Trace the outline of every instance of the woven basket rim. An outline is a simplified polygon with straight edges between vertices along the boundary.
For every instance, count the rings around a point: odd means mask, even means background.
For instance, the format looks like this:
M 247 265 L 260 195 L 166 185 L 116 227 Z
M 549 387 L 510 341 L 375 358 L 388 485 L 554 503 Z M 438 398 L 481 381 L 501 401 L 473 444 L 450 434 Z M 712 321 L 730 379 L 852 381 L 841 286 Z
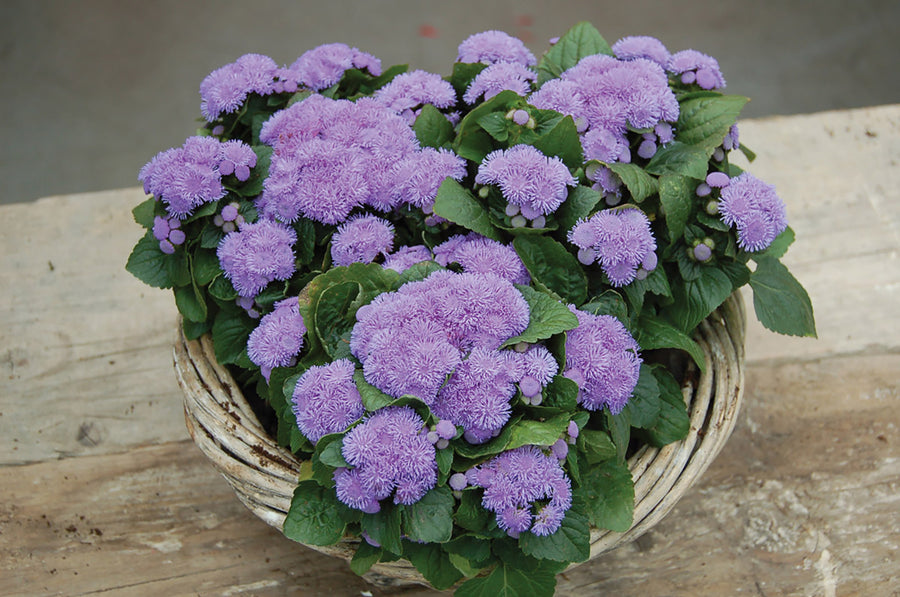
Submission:
M 737 418 L 743 393 L 746 314 L 740 293 L 734 293 L 709 317 L 700 324 L 694 338 L 703 351 L 707 365 L 696 383 L 684 382 L 682 389 L 691 421 L 689 433 L 685 439 L 661 448 L 644 446 L 627 461 L 635 483 L 635 510 L 631 528 L 622 533 L 592 527 L 590 560 L 635 539 L 658 523 L 699 478 L 721 450 L 732 431 Z M 209 334 L 197 340 L 186 340 L 179 322 L 174 349 L 176 377 L 183 393 L 186 425 L 193 440 L 232 486 L 241 502 L 262 520 L 281 531 L 301 469 L 300 461 L 268 435 L 228 370 L 217 362 Z M 375 564 L 367 577 L 381 575 L 404 582 L 427 583 L 414 567 L 403 559 L 395 562 Z M 349 561 L 355 552 L 359 539 L 348 538 L 332 546 L 307 546 L 317 551 Z

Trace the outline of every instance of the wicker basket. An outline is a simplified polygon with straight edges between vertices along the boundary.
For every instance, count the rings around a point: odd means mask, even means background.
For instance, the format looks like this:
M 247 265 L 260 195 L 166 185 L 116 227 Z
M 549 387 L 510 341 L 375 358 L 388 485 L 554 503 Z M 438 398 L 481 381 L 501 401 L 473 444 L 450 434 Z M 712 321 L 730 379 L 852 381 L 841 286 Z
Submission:
M 740 294 L 734 294 L 709 318 L 702 322 L 695 338 L 706 355 L 707 366 L 695 386 L 687 381 L 682 390 L 692 420 L 688 438 L 660 449 L 645 446 L 627 461 L 635 483 L 635 505 L 633 526 L 623 534 L 594 528 L 591 535 L 591 559 L 637 538 L 661 520 L 698 479 L 719 452 L 732 431 L 739 409 L 743 386 L 745 313 Z M 228 371 L 216 362 L 210 338 L 206 335 L 198 341 L 186 341 L 180 326 L 173 356 L 178 380 L 183 391 L 186 423 L 192 438 L 231 484 L 240 500 L 255 514 L 269 524 L 281 530 L 300 471 L 300 462 L 287 450 L 279 446 L 265 431 Z M 425 581 L 409 563 L 402 561 L 376 564 L 366 578 L 380 584 L 405 584 Z M 349 539 L 334 546 L 309 546 L 317 551 L 350 560 L 359 541 Z

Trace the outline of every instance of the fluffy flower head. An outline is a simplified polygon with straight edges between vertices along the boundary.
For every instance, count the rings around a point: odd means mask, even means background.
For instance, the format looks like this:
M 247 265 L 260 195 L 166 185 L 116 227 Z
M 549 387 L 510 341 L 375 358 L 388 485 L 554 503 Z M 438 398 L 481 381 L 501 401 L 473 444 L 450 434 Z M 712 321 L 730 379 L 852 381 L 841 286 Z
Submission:
M 494 64 L 500 62 L 516 63 L 525 66 L 532 66 L 536 64 L 536 58 L 527 48 L 522 41 L 501 31 L 491 30 L 472 35 L 463 41 L 458 48 L 457 62 Z
M 316 91 L 328 88 L 337 83 L 341 78 L 346 70 L 353 68 L 367 71 L 375 77 L 381 74 L 381 61 L 371 55 L 341 43 L 333 43 L 319 46 L 304 53 L 291 65 L 290 69 L 295 72 L 300 82 L 307 87 Z
M 786 207 L 776 193 L 773 185 L 768 184 L 749 173 L 744 172 L 731 180 L 721 191 L 718 206 L 721 220 L 731 226 L 736 226 L 738 233 L 738 246 L 747 251 L 761 251 L 768 247 L 777 236 L 787 228 Z
M 353 379 L 354 367 L 353 363 L 346 359 L 339 359 L 326 365 L 310 367 L 298 380 L 292 395 L 292 407 L 301 433 L 315 444 L 324 435 L 341 432 L 363 415 L 365 410 L 359 393 Z
M 261 220 L 255 223 L 246 223 L 238 230 L 230 233 L 223 238 L 217 249 L 218 258 L 225 275 L 232 283 L 241 297 L 254 297 L 272 281 L 288 279 L 295 272 L 294 257 L 292 247 L 296 240 L 296 234 L 293 229 L 274 221 Z
M 388 254 L 393 247 L 394 229 L 392 225 L 384 219 L 370 215 L 363 215 L 352 218 L 341 224 L 333 235 L 331 252 L 333 263 L 337 266 L 346 266 L 352 263 L 371 263 L 380 255 Z
M 563 162 L 559 158 L 546 156 L 533 146 L 527 145 L 516 145 L 506 150 L 496 150 L 487 155 L 479 167 L 475 180 L 478 184 L 494 184 L 499 186 L 503 195 L 509 203 L 529 211 L 532 217 L 552 213 L 560 206 L 567 196 L 568 186 L 575 186 L 577 182 Z

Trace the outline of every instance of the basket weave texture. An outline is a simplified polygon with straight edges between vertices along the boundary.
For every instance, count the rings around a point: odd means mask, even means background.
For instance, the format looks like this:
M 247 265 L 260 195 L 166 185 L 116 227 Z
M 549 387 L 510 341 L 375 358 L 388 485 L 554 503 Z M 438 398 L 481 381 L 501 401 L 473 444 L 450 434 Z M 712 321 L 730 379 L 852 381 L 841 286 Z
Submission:
M 683 382 L 683 393 L 691 420 L 690 432 L 685 439 L 659 449 L 646 445 L 628 459 L 628 465 L 635 483 L 635 507 L 632 527 L 623 533 L 594 528 L 591 534 L 591 559 L 635 539 L 659 522 L 698 479 L 723 447 L 735 424 L 742 396 L 744 372 L 745 309 L 740 294 L 733 294 L 723 305 L 700 325 L 695 337 L 705 355 L 707 365 L 696 384 L 689 381 Z M 241 502 L 266 523 L 281 530 L 300 472 L 300 461 L 268 435 L 227 369 L 217 363 L 209 335 L 194 341 L 186 340 L 178 324 L 174 361 L 178 381 L 183 391 L 186 426 L 195 442 L 232 486 Z M 427 583 L 411 564 L 401 561 L 376 564 L 366 577 L 382 584 L 418 582 Z M 349 539 L 332 546 L 308 546 L 315 550 L 350 561 L 359 539 Z

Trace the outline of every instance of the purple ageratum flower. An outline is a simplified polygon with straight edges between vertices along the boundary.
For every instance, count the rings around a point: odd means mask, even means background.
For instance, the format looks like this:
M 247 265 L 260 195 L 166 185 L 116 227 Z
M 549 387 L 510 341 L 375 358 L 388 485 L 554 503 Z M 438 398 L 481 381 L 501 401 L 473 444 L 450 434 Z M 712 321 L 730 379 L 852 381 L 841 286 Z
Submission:
M 458 181 L 466 176 L 466 162 L 450 150 L 426 147 L 419 151 L 411 153 L 396 163 L 391 173 L 393 179 L 392 192 L 392 203 L 397 204 L 406 203 L 421 209 L 430 214 L 440 186 L 448 177 Z
M 671 55 L 666 65 L 666 70 L 672 73 L 681 75 L 681 81 L 687 84 L 696 82 L 702 89 L 716 89 L 725 87 L 726 83 L 715 58 L 689 48 Z
M 291 365 L 303 348 L 304 342 L 303 338 L 307 331 L 299 311 L 298 299 L 294 297 L 276 303 L 274 311 L 262 317 L 258 326 L 251 332 L 247 345 L 248 356 L 252 362 L 261 367 L 266 380 L 272 369 Z
M 237 179 L 241 181 L 245 181 L 249 179 L 250 169 L 256 166 L 257 156 L 250 146 L 238 140 L 230 140 L 221 144 L 221 160 L 219 161 L 218 168 L 220 174 L 227 175 L 234 174 Z
M 456 103 L 456 94 L 453 86 L 439 75 L 421 70 L 398 74 L 391 82 L 375 92 L 374 97 L 379 101 L 395 112 L 400 113 L 426 104 L 430 104 L 438 108 L 448 108 Z
M 582 87 L 585 99 L 586 117 L 592 127 L 601 127 L 620 132 L 628 123 L 635 128 L 651 128 L 661 121 L 675 122 L 678 118 L 679 106 L 674 94 L 668 85 L 668 79 L 663 68 L 654 62 L 640 58 L 627 61 L 617 61 L 617 65 L 598 74 L 592 74 L 576 80 Z
M 387 254 L 392 250 L 394 238 L 394 227 L 387 221 L 372 215 L 360 215 L 351 218 L 339 226 L 332 238 L 331 254 L 334 265 L 339 266 L 347 266 L 353 263 L 371 263 L 380 255 Z
M 367 178 L 367 156 L 361 149 L 322 139 L 313 139 L 302 144 L 293 152 L 277 152 L 273 154 L 268 177 L 264 182 L 264 188 L 257 205 L 263 216 L 290 223 L 302 216 L 320 222 L 333 225 L 344 221 L 354 208 L 360 206 L 370 193 Z
M 394 494 L 393 503 L 408 505 L 416 502 L 435 486 L 437 481 L 437 467 L 434 446 L 427 440 L 424 422 L 415 411 L 408 407 L 389 406 L 374 413 L 344 436 L 342 450 L 345 459 L 354 469 L 339 469 L 334 476 L 338 498 L 348 506 L 368 512 L 377 512 L 380 508 L 378 502 Z
M 311 366 L 298 380 L 292 395 L 292 407 L 300 432 L 314 444 L 326 434 L 342 432 L 363 415 L 365 411 L 360 394 L 353 379 L 354 364 L 349 359 L 340 359 L 323 366 Z
M 558 459 L 545 453 L 537 446 L 525 446 L 499 454 L 485 463 L 467 471 L 466 478 L 470 484 L 484 488 L 482 507 L 496 513 L 498 526 L 514 537 L 527 530 L 542 536 L 551 534 L 558 530 L 566 512 L 571 506 L 571 483 L 562 468 Z M 544 500 L 546 505 L 539 506 Z
M 213 122 L 223 115 L 236 111 L 243 103 L 251 92 L 263 95 L 272 94 L 274 81 L 279 69 L 277 64 L 269 57 L 257 54 L 246 54 L 233 63 L 224 66 L 212 72 L 200 84 L 201 106 L 201 113 L 208 122 Z
M 730 226 L 737 227 L 739 247 L 746 251 L 761 251 L 768 247 L 777 236 L 786 229 L 787 223 L 785 205 L 775 192 L 775 187 L 768 184 L 748 173 L 744 172 L 731 180 L 721 191 L 718 207 L 721 220 Z
M 328 88 L 339 82 L 345 71 L 354 68 L 367 71 L 374 76 L 381 75 L 381 64 L 379 60 L 371 55 L 341 43 L 333 43 L 319 46 L 302 54 L 291 66 L 290 70 L 295 72 L 298 80 L 307 87 L 316 91 Z
M 275 280 L 287 280 L 295 272 L 294 257 L 292 247 L 296 240 L 296 232 L 289 227 L 271 220 L 260 220 L 260 222 L 243 224 L 238 231 L 229 233 L 220 241 L 217 251 L 218 258 L 225 275 L 232 283 L 241 297 L 254 297 L 269 283 Z
M 642 361 L 638 355 L 639 348 L 633 337 L 619 320 L 609 315 L 594 315 L 576 309 L 570 305 L 570 310 L 578 317 L 579 326 L 567 332 L 566 345 L 566 367 L 563 374 L 579 384 L 579 403 L 587 410 L 595 411 L 607 406 L 613 414 L 619 413 L 628 401 L 636 386 Z
M 529 346 L 525 353 L 515 353 L 522 367 L 522 376 L 519 382 L 519 387 L 525 397 L 532 398 L 540 394 L 542 388 L 549 384 L 558 371 L 558 365 L 555 359 L 548 349 L 542 345 L 536 344 Z
M 513 352 L 483 349 L 475 347 L 456 369 L 450 378 L 440 389 L 430 408 L 434 414 L 464 428 L 466 439 L 472 443 L 480 443 L 498 433 L 509 418 L 511 410 L 510 399 L 515 395 L 516 383 L 521 377 L 521 365 Z
M 279 149 L 286 147 L 294 147 L 298 144 L 323 135 L 340 115 L 344 111 L 350 108 L 351 102 L 344 100 L 334 100 L 318 94 L 313 94 L 303 100 L 273 114 L 262 126 L 260 133 L 260 141 Z
M 220 155 L 220 144 L 216 139 L 201 137 L 190 137 L 181 148 L 173 148 L 160 153 L 141 169 L 138 178 L 143 184 L 146 192 L 151 193 L 164 203 L 169 215 L 182 220 L 189 215 L 200 205 L 221 199 L 227 192 L 221 182 L 221 176 L 217 169 Z
M 404 246 L 393 253 L 386 256 L 383 266 L 386 269 L 391 269 L 400 273 L 418 263 L 431 260 L 432 256 L 431 252 L 425 245 L 416 245 L 414 246 Z
M 638 58 L 642 58 L 650 60 L 664 67 L 666 66 L 670 55 L 667 49 L 662 42 L 653 37 L 647 36 L 627 36 L 617 41 L 612 47 L 613 52 L 618 59 L 625 60 L 629 60 Z
M 530 275 L 516 252 L 511 245 L 506 245 L 475 233 L 470 233 L 466 236 L 456 235 L 434 248 L 434 258 L 436 262 L 445 267 L 452 263 L 458 263 L 462 268 L 464 272 L 473 273 L 494 274 L 515 284 L 530 284 Z
M 525 66 L 534 66 L 537 62 L 535 56 L 529 51 L 522 41 L 501 31 L 490 30 L 472 35 L 464 40 L 458 47 L 458 53 L 457 62 L 468 63 L 483 63 L 491 65 L 497 63 L 515 63 Z
M 524 97 L 529 95 L 531 91 L 531 82 L 536 79 L 536 73 L 525 66 L 517 63 L 507 62 L 498 62 L 486 68 L 477 75 L 470 84 L 463 96 L 463 100 L 468 104 L 475 104 L 482 95 L 484 100 L 488 100 L 505 90 L 511 90 Z
M 505 150 L 496 150 L 487 155 L 479 167 L 475 180 L 478 184 L 494 184 L 499 186 L 502 193 L 509 203 L 520 207 L 524 216 L 529 219 L 554 212 L 566 198 L 568 190 L 566 186 L 575 186 L 577 182 L 563 162 L 559 158 L 546 156 L 531 145 L 517 145 Z
M 589 130 L 581 139 L 584 155 L 586 161 L 595 160 L 607 163 L 612 163 L 622 161 L 628 161 L 629 145 L 627 137 L 624 131 L 615 131 L 602 127 L 596 127 Z
M 639 267 L 649 272 L 655 269 L 657 259 L 655 254 L 656 244 L 647 217 L 641 210 L 631 208 L 618 211 L 607 210 L 596 213 L 588 220 L 581 219 L 569 232 L 567 239 L 580 249 L 579 260 L 586 265 L 598 261 L 614 286 L 623 286 L 634 280 Z
M 539 90 L 529 96 L 528 103 L 539 109 L 545 109 L 554 110 L 562 114 L 572 116 L 576 121 L 583 116 L 585 109 L 579 86 L 576 82 L 562 79 L 550 79 Z

